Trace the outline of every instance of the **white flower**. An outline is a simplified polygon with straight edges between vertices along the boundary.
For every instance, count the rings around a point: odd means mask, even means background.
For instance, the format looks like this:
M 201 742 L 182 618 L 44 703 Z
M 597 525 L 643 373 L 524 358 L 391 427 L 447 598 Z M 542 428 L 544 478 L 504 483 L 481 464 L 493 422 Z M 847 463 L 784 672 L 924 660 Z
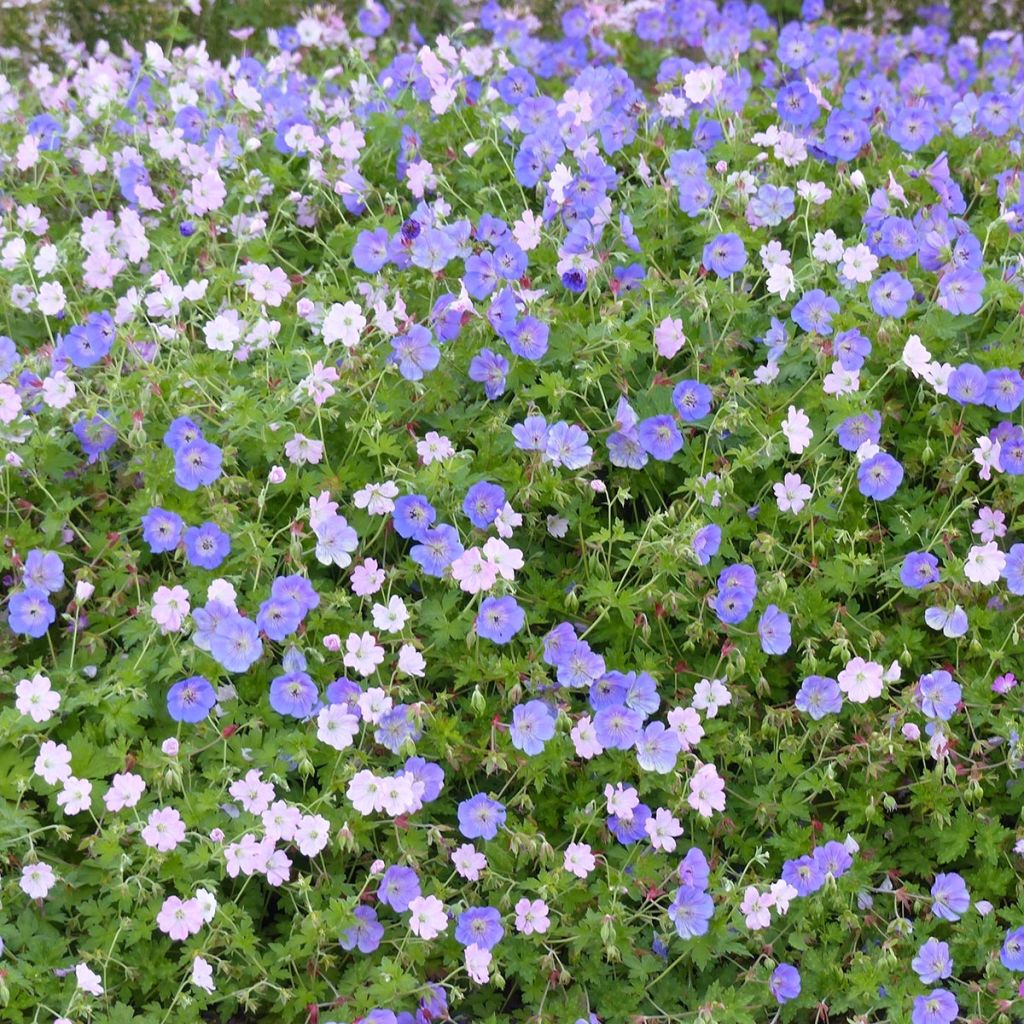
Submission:
M 766 286 L 769 294 L 776 294 L 784 301 L 795 288 L 795 277 L 791 268 L 783 264 L 776 263 L 770 267 Z
M 819 231 L 814 237 L 812 243 L 812 254 L 815 259 L 830 264 L 838 263 L 843 257 L 845 248 L 842 240 L 838 238 L 831 229 L 823 233 Z
M 78 963 L 75 968 L 75 973 L 77 985 L 80 990 L 95 996 L 101 996 L 104 992 L 100 976 L 93 971 L 85 963 Z
M 56 877 L 54 871 L 48 864 L 36 863 L 25 866 L 22 870 L 19 882 L 19 888 L 28 896 L 33 899 L 44 899 L 56 883 Z
M 692 707 L 705 712 L 705 716 L 710 719 L 716 717 L 719 707 L 728 706 L 731 702 L 731 694 L 721 679 L 702 679 L 696 684 L 692 703 Z
M 336 342 L 340 341 L 344 347 L 351 349 L 357 345 L 362 331 L 366 325 L 367 321 L 359 305 L 351 300 L 343 304 L 337 303 L 332 304 L 324 319 L 322 330 L 324 343 L 328 346 Z
M 398 496 L 399 490 L 396 484 L 392 480 L 381 483 L 368 484 L 354 494 L 354 501 L 357 508 L 366 509 L 369 514 L 381 516 L 389 514 L 394 510 L 395 505 L 393 499 Z
M 196 955 L 193 961 L 193 966 L 191 978 L 192 983 L 197 987 L 209 993 L 213 993 L 215 989 L 212 967 L 202 956 Z
M 569 844 L 564 854 L 563 865 L 565 870 L 582 879 L 586 878 L 596 865 L 596 859 L 592 853 L 589 844 L 573 842 Z
M 354 737 L 359 733 L 359 719 L 343 704 L 330 704 L 319 711 L 317 718 L 317 736 L 320 741 L 339 751 L 346 749 L 352 745 Z
M 884 670 L 881 664 L 855 656 L 838 675 L 837 680 L 840 690 L 854 703 L 864 703 L 868 700 L 879 697 L 883 689 Z
M 915 335 L 909 336 L 904 346 L 901 358 L 904 365 L 918 378 L 925 376 L 928 366 L 931 361 L 931 355 L 922 343 L 919 336 Z
M 787 439 L 791 453 L 800 454 L 809 446 L 814 434 L 809 425 L 809 418 L 803 410 L 791 405 L 788 408 L 787 418 L 783 423 L 781 429 Z
M 374 636 L 367 631 L 360 634 L 351 633 L 346 640 L 346 652 L 343 659 L 345 666 L 351 668 L 363 676 L 370 676 L 383 661 L 385 656 L 385 650 L 377 644 Z
M 51 689 L 51 684 L 49 678 L 37 673 L 30 679 L 21 679 L 15 687 L 16 699 L 15 706 L 19 713 L 31 717 L 34 722 L 39 723 L 49 721 L 60 704 L 60 695 Z
M 447 929 L 448 922 L 443 903 L 435 896 L 431 895 L 427 897 L 419 896 L 410 901 L 409 905 L 410 917 L 409 926 L 413 934 L 425 940 L 430 940 L 438 936 Z
M 844 249 L 843 258 L 842 273 L 846 278 L 859 283 L 867 283 L 872 277 L 879 264 L 878 259 L 865 244 L 858 244 Z
M 995 540 L 985 544 L 972 546 L 965 561 L 964 570 L 966 576 L 973 582 L 985 585 L 996 583 L 1006 563 L 1006 555 L 999 550 Z
M 674 851 L 676 847 L 676 837 L 682 835 L 683 830 L 678 820 L 666 808 L 659 808 L 655 814 L 647 818 L 644 827 L 653 847 L 657 850 L 668 852 Z
M 397 663 L 398 671 L 408 676 L 421 677 L 425 674 L 426 662 L 421 653 L 411 644 L 406 643 L 400 648 Z
M 205 324 L 203 331 L 206 344 L 209 349 L 216 351 L 231 352 L 241 336 L 243 325 L 237 310 L 227 310 Z
M 795 473 L 786 473 L 783 482 L 774 484 L 773 489 L 779 509 L 784 512 L 799 513 L 812 497 L 812 488 L 803 482 L 801 476 Z
M 409 613 L 403 600 L 398 595 L 393 595 L 389 600 L 387 605 L 373 604 L 372 615 L 375 628 L 388 633 L 397 633 L 401 632 L 409 618 Z
M 67 815 L 74 815 L 88 810 L 91 804 L 92 782 L 86 779 L 79 779 L 72 776 L 64 780 L 64 788 L 57 798 L 58 805 L 62 807 Z

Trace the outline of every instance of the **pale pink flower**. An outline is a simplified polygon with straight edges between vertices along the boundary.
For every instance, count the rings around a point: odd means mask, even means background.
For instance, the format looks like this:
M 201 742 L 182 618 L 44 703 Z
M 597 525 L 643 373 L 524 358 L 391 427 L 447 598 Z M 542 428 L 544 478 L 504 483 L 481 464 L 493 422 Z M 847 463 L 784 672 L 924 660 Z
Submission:
M 189 592 L 182 586 L 178 585 L 171 588 L 164 586 L 159 587 L 154 595 L 151 615 L 154 621 L 160 626 L 162 634 L 178 632 L 181 628 L 190 611 Z
M 569 732 L 578 757 L 588 760 L 601 754 L 604 748 L 597 738 L 596 731 L 591 718 L 583 714 Z
M 175 895 L 165 899 L 156 919 L 158 927 L 174 941 L 183 941 L 191 935 L 199 932 L 203 924 L 203 912 L 199 903 L 195 898 L 184 901 Z
M 414 935 L 426 940 L 430 940 L 436 937 L 446 930 L 448 926 L 448 922 L 443 903 L 434 895 L 416 897 L 409 902 L 410 919 L 409 926 Z
M 365 677 L 374 673 L 383 661 L 385 656 L 385 649 L 378 645 L 373 635 L 365 631 L 361 634 L 351 633 L 346 640 L 346 652 L 343 659 L 344 666 L 351 668 L 359 674 Z
M 374 627 L 387 633 L 398 633 L 402 631 L 409 618 L 408 610 L 402 598 L 393 594 L 386 605 L 374 604 L 372 608 L 372 615 Z
M 66 815 L 75 815 L 87 811 L 91 807 L 92 782 L 86 779 L 80 779 L 72 776 L 64 780 L 64 787 L 57 797 L 57 804 L 62 807 Z
M 494 567 L 500 577 L 508 581 L 514 581 L 515 573 L 524 566 L 523 552 L 519 549 L 510 547 L 501 539 L 492 537 L 487 540 L 483 547 L 483 555 L 487 562 Z
M 809 426 L 809 418 L 804 411 L 790 405 L 781 429 L 787 440 L 792 453 L 799 454 L 806 450 L 814 435 Z
M 740 912 L 744 915 L 746 926 L 751 930 L 760 930 L 769 926 L 771 918 L 770 908 L 774 905 L 774 898 L 771 893 L 760 893 L 755 886 L 747 886 L 740 907 Z
M 477 881 L 487 866 L 486 856 L 469 843 L 465 843 L 456 849 L 452 855 L 452 862 L 457 873 L 462 877 L 470 881 Z
M 19 880 L 19 886 L 26 895 L 33 899 L 44 899 L 56 883 L 56 877 L 54 871 L 48 864 L 40 863 L 23 866 Z
M 489 980 L 489 969 L 492 958 L 492 954 L 490 950 L 473 943 L 466 947 L 464 953 L 467 972 L 471 980 L 479 984 L 486 984 Z
M 863 703 L 870 699 L 879 697 L 883 689 L 883 668 L 881 664 L 856 657 L 851 659 L 837 677 L 837 682 L 841 691 L 854 703 Z
M 677 707 L 668 712 L 667 719 L 669 727 L 675 734 L 679 742 L 681 749 L 684 753 L 697 744 L 704 735 L 704 731 L 699 714 L 694 708 L 685 708 Z
M 357 566 L 352 570 L 351 579 L 351 587 L 356 596 L 370 596 L 380 590 L 385 580 L 385 572 L 380 569 L 376 560 L 368 557 L 362 564 Z
M 968 579 L 978 584 L 987 585 L 997 582 L 1006 563 L 1006 555 L 999 550 L 994 540 L 982 545 L 971 546 L 964 565 L 964 572 Z
M 161 808 L 151 811 L 146 824 L 141 833 L 141 838 L 146 845 L 161 852 L 168 852 L 174 849 L 184 840 L 186 832 L 185 825 L 178 811 L 173 808 Z
M 773 484 L 773 489 L 779 510 L 783 512 L 791 512 L 796 515 L 803 509 L 812 496 L 812 488 L 804 482 L 798 473 L 786 473 L 782 482 Z
M 42 743 L 33 768 L 34 774 L 41 776 L 47 784 L 54 785 L 71 777 L 71 755 L 69 749 L 64 745 L 47 740 Z
M 563 863 L 564 869 L 581 879 L 585 879 L 596 866 L 596 860 L 589 844 L 572 842 L 565 850 Z
M 359 730 L 359 719 L 342 704 L 330 704 L 321 709 L 317 716 L 317 736 L 319 740 L 336 750 L 340 751 L 352 746 L 353 741 Z
M 663 358 L 670 359 L 676 355 L 686 342 L 682 319 L 666 316 L 654 331 L 654 340 L 658 352 Z
M 110 787 L 104 795 L 104 803 L 109 811 L 115 813 L 123 809 L 136 806 L 146 788 L 146 784 L 142 777 L 136 774 L 128 772 L 115 774 Z
M 302 815 L 295 829 L 294 841 L 300 852 L 309 857 L 313 857 L 319 854 L 328 844 L 330 835 L 330 822 L 320 814 Z
M 435 431 L 430 431 L 416 444 L 417 452 L 424 465 L 429 465 L 436 461 L 445 461 L 455 455 L 455 449 L 448 438 L 439 434 Z
M 463 591 L 472 594 L 489 590 L 496 582 L 498 570 L 494 564 L 486 560 L 478 547 L 471 547 L 452 562 L 451 569 L 452 575 Z
M 75 966 L 75 972 L 76 982 L 78 989 L 94 996 L 100 996 L 104 994 L 104 989 L 99 975 L 93 971 L 85 963 L 80 963 Z
M 192 984 L 208 993 L 213 993 L 215 989 L 212 966 L 202 956 L 196 955 L 193 961 L 193 966 L 191 978 Z
M 668 852 L 674 851 L 676 847 L 676 838 L 684 833 L 682 827 L 678 820 L 666 808 L 659 808 L 656 813 L 645 821 L 645 830 L 653 847 L 657 850 Z
M 352 349 L 358 344 L 361 334 L 367 323 L 360 306 L 351 300 L 343 304 L 335 303 L 328 310 L 323 322 L 322 333 L 324 343 L 329 346 L 339 341 L 345 348 Z
M 36 723 L 48 722 L 59 707 L 61 699 L 59 694 L 51 689 L 51 682 L 46 676 L 37 673 L 30 679 L 22 679 L 16 684 L 15 691 L 16 697 L 15 706 L 20 714 L 29 716 Z
M 426 663 L 425 658 L 412 644 L 406 643 L 401 646 L 397 661 L 398 671 L 405 675 L 416 677 L 421 677 L 425 675 Z
M 523 897 L 515 905 L 515 928 L 521 933 L 527 935 L 536 933 L 541 934 L 547 932 L 550 926 L 549 913 L 549 908 L 545 901 L 541 899 L 532 900 Z
M 688 803 L 701 817 L 710 818 L 714 811 L 722 812 L 725 807 L 725 784 L 718 774 L 714 764 L 703 764 L 692 776 L 689 783 Z
M 274 784 L 263 781 L 261 772 L 256 769 L 250 769 L 244 777 L 233 782 L 229 788 L 229 794 L 241 803 L 243 807 L 247 812 L 260 816 L 271 804 L 275 797 Z
M 722 680 L 716 679 L 709 680 L 703 679 L 696 684 L 691 707 L 704 711 L 706 717 L 710 719 L 716 717 L 719 708 L 731 704 L 731 694 Z

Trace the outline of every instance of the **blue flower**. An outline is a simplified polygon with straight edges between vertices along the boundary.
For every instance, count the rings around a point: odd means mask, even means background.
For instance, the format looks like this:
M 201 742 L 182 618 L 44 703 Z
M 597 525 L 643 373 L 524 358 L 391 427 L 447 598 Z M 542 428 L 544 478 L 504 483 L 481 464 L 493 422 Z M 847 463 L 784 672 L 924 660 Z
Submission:
M 504 392 L 509 365 L 506 359 L 488 348 L 484 348 L 471 360 L 469 368 L 469 378 L 484 385 L 485 394 L 488 400 L 493 400 L 497 398 Z
M 379 946 L 384 934 L 384 927 L 379 923 L 376 912 L 372 907 L 360 905 L 355 908 L 353 912 L 357 923 L 342 932 L 338 942 L 347 952 L 357 948 L 362 954 L 372 954 Z
M 495 838 L 499 829 L 505 824 L 506 814 L 503 804 L 481 793 L 459 803 L 457 813 L 460 831 L 465 838 L 470 839 L 480 838 L 490 840 Z
M 940 989 L 934 989 L 929 994 L 916 996 L 914 1000 L 911 1015 L 912 1024 L 951 1024 L 959 1016 L 959 1007 L 955 998 L 950 992 Z
M 743 243 L 739 236 L 732 232 L 721 234 L 705 245 L 702 256 L 703 265 L 720 277 L 726 277 L 743 269 L 747 262 L 747 258 Z
M 499 910 L 492 907 L 472 907 L 460 914 L 456 924 L 455 939 L 463 946 L 475 945 L 490 950 L 500 941 L 504 934 Z
M 928 939 L 919 949 L 911 964 L 912 968 L 917 974 L 922 984 L 932 984 L 950 977 L 952 972 L 953 963 L 947 943 L 933 937 Z
M 464 548 L 454 527 L 447 524 L 439 524 L 435 527 L 423 530 L 417 538 L 419 542 L 410 549 L 409 555 L 423 570 L 428 576 L 441 577 L 448 566 L 464 552 Z
M 469 488 L 462 504 L 462 509 L 473 525 L 479 529 L 486 529 L 491 525 L 506 502 L 505 491 L 498 485 L 485 481 L 480 481 Z
M 380 902 L 388 906 L 397 913 L 403 913 L 407 911 L 411 901 L 422 895 L 418 874 L 411 868 L 399 865 L 393 865 L 384 872 L 378 890 L 377 896 Z
M 841 712 L 843 701 L 842 693 L 835 679 L 812 674 L 804 679 L 795 699 L 796 707 L 816 721 L 822 719 L 828 714 L 835 714 Z
M 671 415 L 658 415 L 643 420 L 638 424 L 637 433 L 640 444 L 649 455 L 661 461 L 669 461 L 683 446 L 683 440 Z
M 598 741 L 605 749 L 627 750 L 633 746 L 639 736 L 643 723 L 643 715 L 623 705 L 606 706 L 596 713 L 593 724 Z
M 949 921 L 957 921 L 970 908 L 970 897 L 965 883 L 962 877 L 955 873 L 938 873 L 931 888 L 932 904 L 932 912 L 936 917 Z
M 231 537 L 213 522 L 207 522 L 198 527 L 192 527 L 185 531 L 184 539 L 187 560 L 193 565 L 210 570 L 217 569 L 231 551 Z
M 699 564 L 707 565 L 720 548 L 722 536 L 721 528 L 713 523 L 698 529 L 693 538 L 691 546 Z
M 758 633 L 760 638 L 762 650 L 767 654 L 774 655 L 783 655 L 788 651 L 791 645 L 791 629 L 789 617 L 775 605 L 771 603 L 765 610 L 758 623 Z
M 772 973 L 769 983 L 769 989 L 776 1001 L 781 1005 L 798 997 L 801 991 L 801 979 L 798 969 L 790 964 L 780 963 Z
M 1007 969 L 1019 972 L 1024 972 L 1024 926 L 1007 931 L 1000 953 L 1000 960 Z
M 419 325 L 413 325 L 406 333 L 395 336 L 391 343 L 393 351 L 391 359 L 398 364 L 399 371 L 404 378 L 411 381 L 421 381 L 425 374 L 436 368 L 440 360 L 440 350 L 434 343 L 430 331 Z
M 903 585 L 915 589 L 920 589 L 939 580 L 938 561 L 934 555 L 926 552 L 911 552 L 905 558 L 900 571 L 900 580 Z
M 961 698 L 961 687 L 953 679 L 948 671 L 940 669 L 920 676 L 915 693 L 915 699 L 923 714 L 931 718 L 935 718 L 945 721 L 952 717 Z
M 272 708 L 280 714 L 299 719 L 307 719 L 313 712 L 319 703 L 319 695 L 316 685 L 306 672 L 296 671 L 277 677 L 271 683 L 269 701 Z
M 424 496 L 415 494 L 400 497 L 396 500 L 392 514 L 395 531 L 403 538 L 420 540 L 427 529 L 436 520 L 436 511 Z
M 221 476 L 222 451 L 219 447 L 202 439 L 196 439 L 175 450 L 175 482 L 185 490 L 194 491 L 203 486 L 209 486 Z
M 181 540 L 184 529 L 183 519 L 177 514 L 154 506 L 142 518 L 143 538 L 149 546 L 152 553 L 156 554 L 169 552 L 175 549 Z
M 262 644 L 256 624 L 240 615 L 234 613 L 221 621 L 216 627 L 210 639 L 210 653 L 226 671 L 237 673 L 247 671 L 258 660 L 262 653 Z
M 674 732 L 670 730 L 661 722 L 650 722 L 635 742 L 637 761 L 641 769 L 659 774 L 669 774 L 674 770 L 680 748 L 679 740 Z
M 672 401 L 681 419 L 687 422 L 692 422 L 702 419 L 711 412 L 713 395 L 711 389 L 706 385 L 694 380 L 683 380 L 676 385 L 672 394 Z
M 539 700 L 531 700 L 524 704 L 517 705 L 513 710 L 509 734 L 513 746 L 529 756 L 535 756 L 543 751 L 545 744 L 555 735 L 555 716 L 547 704 Z
M 23 582 L 26 588 L 43 590 L 48 593 L 56 593 L 64 587 L 64 569 L 62 559 L 54 552 L 45 551 L 38 549 L 31 549 L 26 558 L 23 573 Z
M 881 451 L 860 464 L 857 475 L 859 492 L 863 495 L 879 501 L 886 500 L 894 495 L 903 479 L 904 473 L 903 468 L 897 460 L 887 453 Z
M 476 631 L 479 636 L 500 645 L 507 644 L 525 625 L 525 614 L 513 596 L 486 598 L 481 604 L 476 620 Z
M 192 676 L 173 685 L 169 690 L 166 698 L 168 713 L 174 721 L 196 724 L 206 718 L 216 703 L 216 693 L 207 679 L 202 676 Z
M 44 636 L 56 618 L 56 611 L 49 601 L 49 595 L 47 591 L 37 588 L 28 588 L 10 594 L 8 609 L 9 624 L 12 631 L 16 634 L 37 638 Z
M 701 888 L 683 885 L 675 891 L 673 901 L 668 910 L 668 914 L 674 925 L 679 936 L 685 939 L 701 936 L 707 933 L 710 919 L 713 915 L 714 907 L 711 897 Z
M 276 642 L 282 642 L 299 628 L 305 613 L 302 604 L 290 597 L 277 597 L 271 596 L 262 603 L 256 618 L 256 625 L 270 639 Z

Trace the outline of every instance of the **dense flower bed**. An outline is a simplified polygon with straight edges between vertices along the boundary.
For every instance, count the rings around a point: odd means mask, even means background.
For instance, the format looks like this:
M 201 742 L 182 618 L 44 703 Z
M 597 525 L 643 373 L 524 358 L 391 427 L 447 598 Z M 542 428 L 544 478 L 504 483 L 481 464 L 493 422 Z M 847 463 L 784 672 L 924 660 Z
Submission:
M 567 8 L 552 29 L 490 3 L 448 38 L 405 38 L 376 3 L 347 25 L 336 13 L 313 13 L 222 66 L 197 45 L 122 55 L 69 49 L 48 67 L 7 50 L 0 85 L 0 404 L 4 623 L 0 640 L 0 1020 L 13 1022 L 466 1021 L 1010 1021 L 1024 1014 L 1021 629 L 1024 618 L 1024 378 L 1023 42 L 1019 35 L 953 40 L 937 21 L 901 36 L 835 29 L 815 0 L 779 31 L 758 5 L 693 1 Z

